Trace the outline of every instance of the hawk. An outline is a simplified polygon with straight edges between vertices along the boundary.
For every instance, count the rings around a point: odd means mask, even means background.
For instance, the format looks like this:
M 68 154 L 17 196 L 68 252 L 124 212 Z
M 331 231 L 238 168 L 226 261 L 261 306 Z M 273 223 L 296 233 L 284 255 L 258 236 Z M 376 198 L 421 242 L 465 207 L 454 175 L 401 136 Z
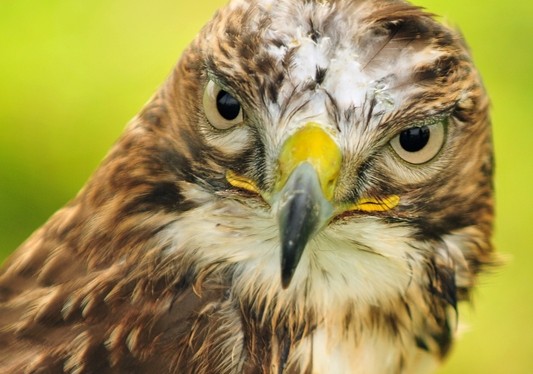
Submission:
M 493 166 L 488 98 L 461 35 L 442 25 L 422 9 L 400 0 L 232 0 L 204 27 L 157 93 L 133 120 L 81 192 L 28 239 L 4 264 L 0 274 L 0 373 L 422 373 L 432 371 L 449 352 L 457 322 L 457 302 L 467 300 L 480 272 L 494 261 L 491 239 L 493 212 L 492 183 Z

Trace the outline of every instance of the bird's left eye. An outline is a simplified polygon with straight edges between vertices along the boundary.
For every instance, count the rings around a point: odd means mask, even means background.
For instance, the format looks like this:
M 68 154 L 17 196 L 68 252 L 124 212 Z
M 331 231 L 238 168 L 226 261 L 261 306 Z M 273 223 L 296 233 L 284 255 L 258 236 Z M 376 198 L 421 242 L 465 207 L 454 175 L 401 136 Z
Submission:
M 412 164 L 423 164 L 433 159 L 438 154 L 444 143 L 445 139 L 445 121 L 439 120 L 438 122 L 430 124 L 422 124 L 419 126 L 412 127 L 402 131 L 391 140 L 390 145 L 399 157 L 405 161 Z
M 243 111 L 240 103 L 236 98 L 212 81 L 209 81 L 205 89 L 203 100 L 204 111 L 208 120 L 213 127 L 222 130 L 228 129 L 242 123 L 243 121 Z

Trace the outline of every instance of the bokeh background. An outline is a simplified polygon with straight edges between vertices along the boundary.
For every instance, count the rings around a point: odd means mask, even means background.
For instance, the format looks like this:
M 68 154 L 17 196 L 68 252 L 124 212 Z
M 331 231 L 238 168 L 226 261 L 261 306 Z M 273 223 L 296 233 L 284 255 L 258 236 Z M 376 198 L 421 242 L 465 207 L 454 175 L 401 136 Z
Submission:
M 133 117 L 165 78 L 189 41 L 225 0 L 184 1 L 180 0 L 0 0 L 0 262 L 56 210 L 75 195 L 106 153 L 129 119 Z M 494 136 L 497 155 L 497 214 L 495 243 L 499 251 L 507 255 L 509 263 L 489 276 L 483 277 L 473 305 L 461 307 L 461 320 L 469 325 L 440 374 L 465 373 L 533 373 L 533 261 L 533 125 L 532 121 L 533 107 L 533 2 L 511 1 L 417 0 L 417 4 L 424 6 L 450 24 L 460 27 L 471 47 L 493 101 Z

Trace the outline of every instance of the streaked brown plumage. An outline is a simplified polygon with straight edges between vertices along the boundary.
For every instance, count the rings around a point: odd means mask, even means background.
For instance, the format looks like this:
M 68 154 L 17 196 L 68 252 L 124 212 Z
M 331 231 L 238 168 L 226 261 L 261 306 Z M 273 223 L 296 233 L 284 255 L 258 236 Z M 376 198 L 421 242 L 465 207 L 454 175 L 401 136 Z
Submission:
M 494 261 L 490 241 L 492 226 L 492 154 L 488 99 L 460 35 L 435 22 L 425 11 L 401 1 L 337 0 L 233 0 L 202 30 L 156 95 L 132 122 L 91 179 L 74 200 L 56 214 L 9 258 L 0 273 L 0 372 L 103 373 L 109 372 L 200 373 L 284 373 L 317 372 L 399 373 L 428 372 L 448 353 L 454 332 L 457 302 L 467 300 L 481 269 Z

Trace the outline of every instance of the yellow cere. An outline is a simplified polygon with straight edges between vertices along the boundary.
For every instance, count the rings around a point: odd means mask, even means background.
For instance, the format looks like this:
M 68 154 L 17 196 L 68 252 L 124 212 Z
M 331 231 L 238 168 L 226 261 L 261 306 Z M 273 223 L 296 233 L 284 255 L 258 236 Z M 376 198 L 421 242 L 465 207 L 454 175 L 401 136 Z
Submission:
M 317 173 L 325 198 L 331 201 L 333 197 L 342 162 L 342 155 L 341 151 L 331 136 L 318 124 L 311 122 L 305 125 L 288 138 L 283 145 L 279 158 L 279 171 L 278 180 L 276 184 L 276 191 L 281 190 L 287 181 L 292 172 L 303 162 L 307 162 L 311 164 Z
M 324 196 L 328 200 L 332 202 L 342 162 L 342 152 L 332 138 L 320 125 L 311 122 L 302 127 L 286 140 L 282 147 L 279 158 L 279 173 L 275 188 L 275 192 L 281 190 L 294 170 L 304 162 L 310 163 L 317 173 Z M 356 203 L 346 206 L 339 207 L 338 211 L 383 212 L 391 210 L 398 206 L 400 198 L 397 194 L 378 198 L 361 198 Z M 254 181 L 228 170 L 226 174 L 227 181 L 233 186 L 240 189 L 259 194 L 269 202 L 270 193 L 260 190 Z
M 376 212 L 383 212 L 391 210 L 400 204 L 400 197 L 396 195 L 391 195 L 381 198 L 363 198 L 359 200 L 354 204 L 349 206 L 344 210 L 348 211 Z
M 226 178 L 229 183 L 233 186 L 241 189 L 260 194 L 260 190 L 259 189 L 254 182 L 244 177 L 238 175 L 229 169 L 226 174 Z

